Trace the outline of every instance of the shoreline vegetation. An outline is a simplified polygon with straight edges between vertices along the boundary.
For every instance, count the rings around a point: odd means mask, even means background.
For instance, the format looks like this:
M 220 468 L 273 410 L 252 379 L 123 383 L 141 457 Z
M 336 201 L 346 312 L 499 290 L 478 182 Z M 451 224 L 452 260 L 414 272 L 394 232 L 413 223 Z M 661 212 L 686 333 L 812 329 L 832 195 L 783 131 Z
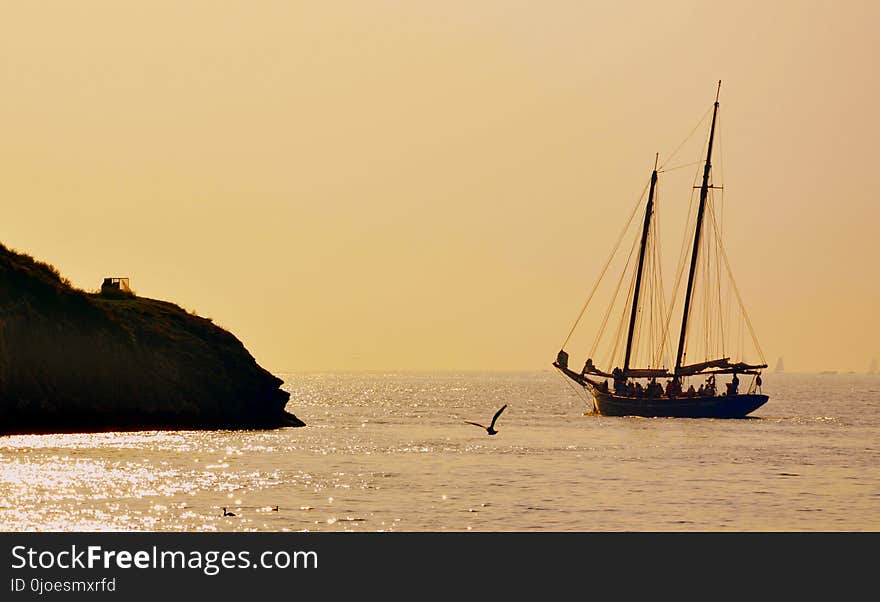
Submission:
M 169 302 L 145 298 L 128 291 L 88 292 L 74 288 L 55 267 L 0 245 L 0 434 L 23 434 L 125 430 L 193 429 L 258 429 L 306 425 L 285 408 L 291 395 L 280 388 L 283 381 L 258 365 L 240 341 L 228 331 Z

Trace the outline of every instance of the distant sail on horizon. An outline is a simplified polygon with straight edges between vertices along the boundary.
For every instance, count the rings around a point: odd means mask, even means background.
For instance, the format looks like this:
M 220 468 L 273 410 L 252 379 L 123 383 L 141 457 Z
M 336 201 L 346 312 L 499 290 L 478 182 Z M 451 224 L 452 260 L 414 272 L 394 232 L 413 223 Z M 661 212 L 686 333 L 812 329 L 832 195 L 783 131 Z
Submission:
M 878 371 L 878 361 L 876 357 L 874 357 L 871 361 L 870 367 L 868 371 L 868 374 L 876 374 Z
M 783 358 L 780 356 L 777 361 L 775 369 L 775 372 L 781 373 L 785 371 L 784 367 Z

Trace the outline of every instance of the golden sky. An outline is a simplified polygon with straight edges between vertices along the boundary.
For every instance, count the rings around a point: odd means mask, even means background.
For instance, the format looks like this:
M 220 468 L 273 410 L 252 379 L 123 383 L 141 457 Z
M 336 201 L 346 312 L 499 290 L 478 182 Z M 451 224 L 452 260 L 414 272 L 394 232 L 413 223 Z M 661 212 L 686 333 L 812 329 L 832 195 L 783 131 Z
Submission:
M 274 371 L 385 369 L 545 369 L 553 359 L 652 168 L 654 152 L 670 153 L 711 105 L 720 78 L 726 245 L 741 293 L 770 365 L 781 355 L 789 370 L 865 370 L 880 350 L 878 255 L 880 214 L 873 185 L 879 136 L 877 2 L 625 2 L 480 0 L 460 1 L 76 1 L 4 3 L 0 18 L 0 192 L 7 208 L 0 226 L 0 242 L 54 264 L 80 288 L 95 289 L 106 275 L 129 276 L 137 294 L 176 302 L 234 331 L 261 364 Z M 689 193 L 664 189 L 664 204 L 687 203 Z

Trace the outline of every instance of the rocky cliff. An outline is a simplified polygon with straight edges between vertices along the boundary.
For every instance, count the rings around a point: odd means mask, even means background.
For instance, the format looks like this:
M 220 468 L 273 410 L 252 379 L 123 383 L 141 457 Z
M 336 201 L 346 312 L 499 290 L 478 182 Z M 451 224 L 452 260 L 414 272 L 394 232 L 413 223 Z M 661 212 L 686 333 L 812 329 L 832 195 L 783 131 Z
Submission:
M 290 394 L 280 389 L 282 381 L 261 367 L 235 336 L 204 318 L 189 313 L 174 304 L 122 292 L 90 293 L 73 288 L 53 267 L 0 245 L 0 433 L 78 432 L 143 429 L 268 428 L 305 425 L 285 410 Z

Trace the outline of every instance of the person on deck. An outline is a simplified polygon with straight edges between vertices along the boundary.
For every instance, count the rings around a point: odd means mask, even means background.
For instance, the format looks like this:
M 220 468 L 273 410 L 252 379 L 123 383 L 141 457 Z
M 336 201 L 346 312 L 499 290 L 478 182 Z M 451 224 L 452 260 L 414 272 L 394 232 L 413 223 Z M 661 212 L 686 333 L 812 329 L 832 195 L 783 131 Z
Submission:
M 623 371 L 617 366 L 612 372 L 612 376 L 614 385 L 614 390 L 615 394 L 620 395 L 626 395 L 626 380 L 623 375 Z
M 696 396 L 697 392 L 696 392 L 692 383 L 691 383 L 688 388 L 687 392 L 687 396 L 692 397 Z
M 678 377 L 674 377 L 667 382 L 666 391 L 666 395 L 671 398 L 681 395 L 681 387 L 679 382 Z
M 595 367 L 591 358 L 588 358 L 586 361 L 582 371 L 582 375 L 588 373 L 595 371 Z
M 716 386 L 715 375 L 713 374 L 706 379 L 705 395 L 710 396 L 716 396 Z
M 737 395 L 738 391 L 739 381 L 737 374 L 733 372 L 733 376 L 731 381 L 728 385 L 728 389 L 727 394 L 730 396 Z
M 561 349 L 558 353 L 556 362 L 562 369 L 566 369 L 568 366 L 568 360 L 569 358 L 568 353 Z

